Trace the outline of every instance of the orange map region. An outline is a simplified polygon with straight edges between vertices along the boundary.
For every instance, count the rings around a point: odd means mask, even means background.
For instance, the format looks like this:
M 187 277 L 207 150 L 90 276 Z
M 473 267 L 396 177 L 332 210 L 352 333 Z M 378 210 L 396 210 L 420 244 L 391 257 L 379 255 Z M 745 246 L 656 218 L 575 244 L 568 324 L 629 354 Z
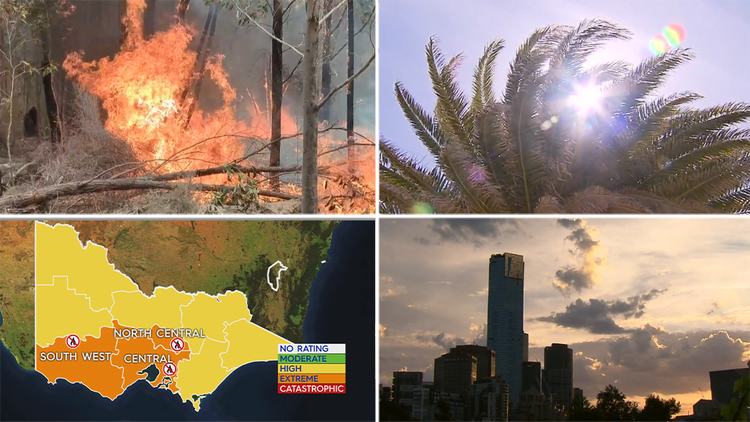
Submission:
M 100 337 L 86 336 L 77 348 L 72 349 L 67 346 L 65 337 L 57 338 L 52 345 L 45 347 L 35 346 L 38 357 L 36 370 L 44 375 L 51 383 L 63 378 L 71 383 L 79 382 L 98 393 L 113 400 L 124 391 L 122 383 L 113 382 L 113 379 L 123 378 L 123 369 L 115 366 L 107 360 L 96 361 L 90 360 L 84 361 L 83 357 L 84 353 L 97 352 L 114 352 L 116 343 L 112 328 L 102 328 Z M 96 358 L 103 357 L 99 354 Z M 44 353 L 44 359 L 40 358 Z
M 74 349 L 66 345 L 66 337 L 58 337 L 53 344 L 47 347 L 36 346 L 38 359 L 37 370 L 53 383 L 59 379 L 64 379 L 72 383 L 80 382 L 89 388 L 112 400 L 124 392 L 126 388 L 138 380 L 147 378 L 149 374 L 145 370 L 153 364 L 158 371 L 158 375 L 150 384 L 155 387 L 167 388 L 175 394 L 178 390 L 172 377 L 165 376 L 162 369 L 166 361 L 174 363 L 176 368 L 180 360 L 190 360 L 190 351 L 187 342 L 183 342 L 185 348 L 177 353 L 170 348 L 171 338 L 156 337 L 157 330 L 162 327 L 155 325 L 149 330 L 142 330 L 137 336 L 125 338 L 115 338 L 115 330 L 133 330 L 133 327 L 125 327 L 113 320 L 114 328 L 102 327 L 99 337 L 87 336 L 80 341 L 80 345 Z M 144 335 L 150 331 L 151 337 Z M 142 356 L 148 357 L 144 363 Z M 112 381 L 122 379 L 121 383 Z
M 187 342 L 183 342 L 185 348 L 176 354 L 170 347 L 171 338 L 161 338 L 156 336 L 159 326 L 155 325 L 150 329 L 151 337 L 118 338 L 116 348 L 118 353 L 112 356 L 112 364 L 119 367 L 123 368 L 123 376 L 125 388 L 140 379 L 145 379 L 148 374 L 137 374 L 153 364 L 159 371 L 159 375 L 150 384 L 155 387 L 164 384 L 175 394 L 178 390 L 174 382 L 174 376 L 164 376 L 162 369 L 164 365 L 162 355 L 177 366 L 179 361 L 184 359 L 189 360 L 190 354 Z M 157 355 L 159 360 L 152 363 L 147 362 L 133 363 L 134 357 L 141 355 Z M 117 320 L 112 320 L 116 330 L 133 328 L 120 326 Z M 125 356 L 129 357 L 131 363 L 126 362 Z

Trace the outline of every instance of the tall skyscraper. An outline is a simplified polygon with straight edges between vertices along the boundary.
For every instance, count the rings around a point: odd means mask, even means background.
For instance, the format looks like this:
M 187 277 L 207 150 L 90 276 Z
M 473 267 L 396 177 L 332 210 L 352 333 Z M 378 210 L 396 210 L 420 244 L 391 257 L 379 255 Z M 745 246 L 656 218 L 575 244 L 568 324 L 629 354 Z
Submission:
M 495 376 L 495 352 L 488 347 L 477 345 L 458 345 L 455 347 L 450 349 L 450 352 L 461 352 L 468 353 L 477 358 L 477 382 L 481 381 L 488 380 Z
M 477 380 L 477 358 L 471 354 L 465 352 L 452 350 L 452 351 L 441 356 L 435 359 L 434 364 L 434 384 L 435 388 L 439 393 L 460 394 L 464 399 L 468 398 L 469 387 Z
M 570 409 L 571 404 L 573 397 L 573 350 L 564 344 L 554 343 L 550 346 L 545 347 L 544 354 L 544 360 L 543 381 L 552 396 L 554 402 L 565 406 L 566 411 Z
M 521 390 L 521 376 L 523 356 L 523 320 L 524 298 L 524 265 L 523 256 L 509 253 L 491 255 L 489 262 L 488 314 L 487 329 L 487 346 L 495 352 L 496 360 L 495 369 L 496 375 L 500 376 L 508 383 L 511 410 L 517 405 Z

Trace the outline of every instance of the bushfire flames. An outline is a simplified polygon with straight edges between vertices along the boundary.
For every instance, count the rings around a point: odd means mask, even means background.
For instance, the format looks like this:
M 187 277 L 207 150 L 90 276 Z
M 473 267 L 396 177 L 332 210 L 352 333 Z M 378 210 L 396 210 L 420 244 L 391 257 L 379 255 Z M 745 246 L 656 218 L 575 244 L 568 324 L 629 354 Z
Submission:
M 198 53 L 189 49 L 196 31 L 178 22 L 166 31 L 157 33 L 147 39 L 143 37 L 143 15 L 146 5 L 145 0 L 127 0 L 127 12 L 123 20 L 127 33 L 121 51 L 111 59 L 107 58 L 92 62 L 84 62 L 80 53 L 69 53 L 63 65 L 69 77 L 75 79 L 80 86 L 99 98 L 106 113 L 105 129 L 129 144 L 137 158 L 155 173 L 192 170 L 241 161 L 253 165 L 267 165 L 267 149 L 262 148 L 270 141 L 270 115 L 255 104 L 249 107 L 249 119 L 238 119 L 235 110 L 236 90 L 230 85 L 221 54 L 209 57 L 206 66 L 206 75 L 221 90 L 223 103 L 218 109 L 208 112 L 198 108 L 188 117 L 191 102 L 195 100 L 193 90 L 181 104 L 182 93 L 190 88 Z M 373 193 L 375 181 L 374 147 L 358 152 L 355 167 L 356 183 Z M 319 162 L 333 178 L 351 177 L 345 151 L 321 155 Z M 301 135 L 294 117 L 286 110 L 282 110 L 282 140 L 300 144 Z M 318 192 L 326 212 L 335 212 L 336 208 L 331 206 L 331 199 L 345 192 L 335 192 L 336 183 L 325 183 L 321 178 Z M 325 152 L 345 143 L 333 140 L 330 131 L 319 135 L 319 152 Z M 350 208 L 348 212 L 374 212 L 374 196 Z M 302 191 L 297 184 L 282 183 L 281 191 L 298 194 Z M 219 183 L 228 181 L 225 176 L 217 175 L 210 182 Z M 257 176 L 259 187 L 267 186 L 268 182 Z

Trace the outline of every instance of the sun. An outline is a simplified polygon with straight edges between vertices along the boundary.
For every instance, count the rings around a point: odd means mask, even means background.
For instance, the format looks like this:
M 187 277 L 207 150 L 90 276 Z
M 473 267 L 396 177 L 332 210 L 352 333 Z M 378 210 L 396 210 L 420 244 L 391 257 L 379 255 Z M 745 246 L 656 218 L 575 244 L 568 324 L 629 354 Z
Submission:
M 570 104 L 576 108 L 580 113 L 584 114 L 592 110 L 597 110 L 600 106 L 600 100 L 603 95 L 599 88 L 593 84 L 591 84 L 584 86 L 575 86 L 575 94 L 572 95 L 569 100 Z

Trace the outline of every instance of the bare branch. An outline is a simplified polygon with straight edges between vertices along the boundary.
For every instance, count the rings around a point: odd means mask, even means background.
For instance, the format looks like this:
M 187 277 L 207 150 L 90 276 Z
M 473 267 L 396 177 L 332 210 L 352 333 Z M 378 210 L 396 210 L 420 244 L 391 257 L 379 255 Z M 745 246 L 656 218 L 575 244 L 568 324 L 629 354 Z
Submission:
M 305 55 L 295 47 L 288 43 L 276 37 L 259 23 L 250 16 L 247 12 L 248 7 L 242 8 L 238 1 L 235 0 L 234 4 L 237 9 L 237 13 L 244 15 L 244 17 L 254 24 L 265 33 L 274 40 L 275 40 L 290 48 L 302 57 Z
M 321 22 L 326 20 L 328 17 L 332 15 L 335 10 L 347 3 L 347 1 L 346 0 L 342 0 L 339 4 L 335 6 L 325 15 L 320 19 Z
M 352 81 L 358 77 L 374 62 L 375 58 L 375 52 L 371 56 L 367 61 L 358 71 L 345 81 L 332 90 L 328 95 L 315 105 L 315 110 L 319 111 L 322 106 L 328 101 L 340 90 L 344 88 Z

